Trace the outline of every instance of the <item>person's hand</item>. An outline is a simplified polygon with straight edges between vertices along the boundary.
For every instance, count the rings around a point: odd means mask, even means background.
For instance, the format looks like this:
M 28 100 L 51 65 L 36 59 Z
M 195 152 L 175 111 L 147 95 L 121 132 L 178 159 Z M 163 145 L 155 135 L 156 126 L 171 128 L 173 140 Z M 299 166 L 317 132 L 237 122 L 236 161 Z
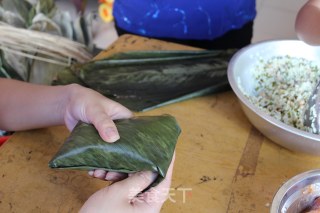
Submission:
M 88 172 L 89 175 L 95 178 L 101 179 L 102 180 L 113 181 L 113 182 L 122 180 L 128 177 L 129 176 L 125 173 L 115 172 L 110 172 L 100 169 L 95 169 L 97 170 L 92 170 Z
M 156 186 L 151 188 L 145 192 L 139 193 L 150 185 L 157 177 L 155 173 L 149 172 L 139 172 L 131 175 L 127 178 L 121 181 L 115 183 L 100 190 L 95 193 L 87 200 L 79 212 L 84 213 L 104 213 L 108 212 L 119 213 L 129 213 L 133 212 L 144 213 L 158 213 L 166 199 L 168 198 L 168 194 L 170 189 L 173 167 L 175 156 L 174 155 L 171 163 L 164 180 Z
M 69 130 L 73 129 L 79 120 L 88 123 L 92 123 L 100 134 L 101 138 L 108 142 L 114 142 L 119 139 L 119 135 L 116 127 L 113 120 L 120 119 L 128 118 L 132 116 L 132 112 L 120 104 L 107 98 L 95 91 L 78 85 L 74 85 L 70 93 L 68 102 L 65 107 L 65 113 L 64 117 L 65 123 Z
M 66 125 L 70 131 L 73 129 L 79 120 L 88 123 L 92 123 L 98 131 L 102 139 L 103 139 L 107 142 L 114 142 L 119 139 L 119 135 L 116 127 L 113 120 L 118 119 L 128 118 L 132 116 L 132 113 L 126 108 L 118 103 L 111 100 L 103 96 L 97 92 L 93 90 L 76 85 L 72 85 L 73 87 L 70 93 L 70 97 L 67 105 L 66 106 L 65 117 L 64 117 Z M 118 181 L 123 179 L 128 176 L 122 173 L 112 172 L 107 172 L 103 170 L 93 170 L 89 171 L 89 175 L 93 177 L 110 181 Z
M 79 120 L 88 123 L 92 123 L 98 131 L 103 140 L 109 142 L 113 142 L 120 138 L 115 125 L 112 120 L 132 117 L 132 113 L 126 108 L 120 104 L 113 101 L 105 97 L 94 90 L 75 84 L 60 86 L 51 86 L 35 84 L 9 79 L 0 78 L 0 96 L 1 100 L 6 100 L 6 104 L 0 105 L 0 112 L 1 116 L 0 123 L 0 129 L 8 131 L 18 131 L 65 124 L 69 130 L 73 129 Z M 20 109 L 23 105 L 23 110 Z
M 300 9 L 296 17 L 295 24 L 295 30 L 299 39 L 305 42 L 310 45 L 320 46 L 320 30 L 319 26 L 318 21 L 320 18 L 320 0 L 308 0 Z

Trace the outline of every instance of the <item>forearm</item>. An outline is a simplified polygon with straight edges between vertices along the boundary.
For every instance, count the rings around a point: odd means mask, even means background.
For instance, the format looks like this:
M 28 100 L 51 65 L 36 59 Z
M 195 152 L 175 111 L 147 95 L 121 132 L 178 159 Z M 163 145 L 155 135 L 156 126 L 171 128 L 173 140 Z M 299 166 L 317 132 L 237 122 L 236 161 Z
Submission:
M 301 8 L 297 16 L 295 26 L 296 31 L 298 38 L 304 41 L 309 44 L 314 45 L 320 45 L 320 27 L 319 23 L 320 19 L 320 0 L 310 0 Z
M 13 131 L 37 128 L 54 125 L 60 125 L 64 124 L 64 112 L 70 91 L 70 86 L 52 86 L 36 85 L 18 81 L 3 79 L 0 78 L 0 129 L 4 130 Z

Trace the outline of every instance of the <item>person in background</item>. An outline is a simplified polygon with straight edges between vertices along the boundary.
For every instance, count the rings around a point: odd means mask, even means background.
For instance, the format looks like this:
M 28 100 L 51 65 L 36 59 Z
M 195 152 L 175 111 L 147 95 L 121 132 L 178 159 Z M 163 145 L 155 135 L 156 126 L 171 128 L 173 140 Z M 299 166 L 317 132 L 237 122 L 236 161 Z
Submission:
M 216 49 L 241 48 L 250 44 L 253 33 L 253 23 L 256 16 L 255 0 L 198 0 L 192 1 L 170 0 L 155 1 L 139 0 L 115 0 L 113 6 L 113 16 L 115 21 L 115 25 L 118 35 L 127 34 L 133 34 L 187 45 L 207 49 Z
M 0 129 L 10 131 L 17 131 L 65 124 L 70 131 L 74 128 L 78 121 L 82 121 L 88 123 L 92 123 L 98 131 L 101 137 L 107 142 L 111 143 L 117 141 L 120 137 L 113 120 L 118 119 L 128 118 L 132 116 L 132 112 L 123 106 L 103 96 L 97 92 L 79 85 L 74 84 L 63 86 L 48 86 L 32 84 L 15 80 L 0 78 Z M 96 176 L 92 170 L 91 175 L 107 180 L 119 181 L 98 191 L 89 198 L 82 207 L 81 212 L 95 213 L 102 212 L 144 212 L 148 213 L 159 212 L 168 194 L 171 181 L 174 157 L 168 170 L 166 178 L 157 186 L 148 190 L 143 193 L 139 193 L 151 184 L 157 175 L 151 172 L 140 172 L 130 175 L 126 178 L 116 173 L 108 172 L 104 172 Z M 134 187 L 135 191 L 131 191 Z
M 299 39 L 311 45 L 320 45 L 320 26 L 319 22 L 320 18 L 320 0 L 308 0 L 304 5 L 299 11 L 296 18 L 295 27 L 296 32 Z

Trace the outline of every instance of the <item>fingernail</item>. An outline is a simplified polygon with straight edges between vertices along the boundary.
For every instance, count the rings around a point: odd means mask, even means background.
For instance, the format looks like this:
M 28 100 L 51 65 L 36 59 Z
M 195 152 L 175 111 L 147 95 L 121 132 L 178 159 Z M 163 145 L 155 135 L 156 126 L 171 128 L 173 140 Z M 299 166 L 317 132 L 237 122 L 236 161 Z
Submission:
M 105 180 L 112 181 L 115 179 L 116 175 L 112 173 L 107 173 L 106 178 L 105 176 Z
M 106 171 L 100 170 L 95 170 L 94 175 L 94 177 L 99 178 L 104 178 L 106 174 Z
M 108 142 L 114 142 L 120 138 L 119 134 L 118 134 L 117 130 L 116 130 L 113 128 L 107 128 L 105 132 L 106 135 L 108 139 Z
M 158 175 L 158 173 L 154 172 L 152 172 L 152 177 L 151 175 L 152 181 L 155 181 L 157 179 Z

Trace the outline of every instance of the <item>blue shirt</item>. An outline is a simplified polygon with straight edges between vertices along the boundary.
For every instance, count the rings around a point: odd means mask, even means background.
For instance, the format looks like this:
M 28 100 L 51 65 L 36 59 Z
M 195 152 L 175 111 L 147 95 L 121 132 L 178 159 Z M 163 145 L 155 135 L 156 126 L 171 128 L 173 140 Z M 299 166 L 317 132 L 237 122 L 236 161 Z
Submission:
M 164 38 L 189 39 L 200 40 L 208 40 L 213 39 L 222 35 L 228 31 L 234 29 L 238 29 L 248 22 L 253 21 L 256 15 L 255 0 L 167 0 L 115 0 L 113 8 L 113 14 L 119 27 L 127 31 L 144 36 Z

